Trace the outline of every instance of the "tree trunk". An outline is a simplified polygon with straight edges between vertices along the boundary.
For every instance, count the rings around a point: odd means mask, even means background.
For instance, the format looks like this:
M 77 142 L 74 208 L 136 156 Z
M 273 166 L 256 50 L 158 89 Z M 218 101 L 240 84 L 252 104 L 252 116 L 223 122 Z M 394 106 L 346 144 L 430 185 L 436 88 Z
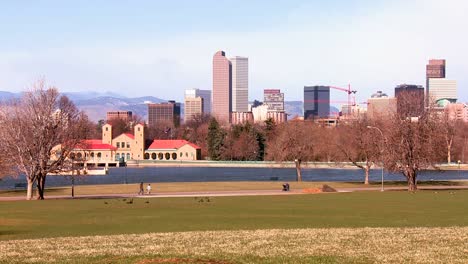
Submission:
M 365 179 L 364 183 L 365 185 L 369 185 L 369 166 L 365 166 L 364 169 L 365 175 Z
M 451 162 L 451 143 L 447 145 L 447 163 L 450 164 Z
M 34 183 L 31 179 L 27 178 L 27 194 L 26 198 L 27 200 L 31 200 L 33 197 L 33 183 Z
M 296 159 L 295 161 L 296 169 L 297 178 L 295 179 L 299 182 L 303 181 L 302 180 L 301 169 L 301 161 L 300 159 Z
M 44 200 L 44 194 L 45 184 L 45 180 L 46 176 L 40 176 L 42 177 L 38 177 L 37 183 L 38 191 L 38 200 Z
M 407 177 L 408 187 L 408 191 L 416 191 L 417 189 L 416 172 L 408 172 L 406 176 Z

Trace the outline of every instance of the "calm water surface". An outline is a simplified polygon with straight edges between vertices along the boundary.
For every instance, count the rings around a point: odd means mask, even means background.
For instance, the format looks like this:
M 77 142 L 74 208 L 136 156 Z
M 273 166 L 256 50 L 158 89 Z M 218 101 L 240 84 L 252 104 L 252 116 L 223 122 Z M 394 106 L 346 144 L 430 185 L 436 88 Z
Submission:
M 110 168 L 108 175 L 91 175 L 75 177 L 75 184 L 79 185 L 96 184 L 113 184 L 147 182 L 195 182 L 218 181 L 270 181 L 273 179 L 284 182 L 289 181 L 294 181 L 296 177 L 296 173 L 294 168 L 224 168 L 202 167 L 160 167 L 126 168 L 123 167 L 119 168 Z M 335 181 L 339 182 L 348 181 L 363 181 L 364 175 L 362 170 L 348 169 L 302 169 L 303 181 Z M 448 171 L 444 172 L 432 171 L 424 171 L 418 176 L 418 180 L 468 180 L 468 171 Z M 47 176 L 46 187 L 54 187 L 67 186 L 71 184 L 71 177 L 61 176 Z M 0 189 L 12 189 L 15 183 L 27 182 L 23 175 L 18 178 L 14 178 L 10 177 L 0 180 Z M 401 174 L 391 174 L 384 171 L 384 177 L 386 181 L 406 180 Z M 370 181 L 380 181 L 381 175 L 381 170 L 371 170 L 370 177 Z

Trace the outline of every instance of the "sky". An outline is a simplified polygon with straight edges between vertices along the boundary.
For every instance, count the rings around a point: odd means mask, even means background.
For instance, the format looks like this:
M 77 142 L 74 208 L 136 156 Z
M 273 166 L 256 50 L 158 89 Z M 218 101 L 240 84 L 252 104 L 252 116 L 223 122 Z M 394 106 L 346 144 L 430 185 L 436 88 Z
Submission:
M 430 58 L 443 58 L 447 60 L 447 78 L 457 80 L 459 100 L 468 103 L 468 20 L 465 16 L 468 5 L 467 0 L 321 0 L 234 1 L 220 0 L 127 1 L 111 0 L 90 1 L 36 0 L 0 1 L 0 90 L 16 92 L 26 89 L 37 79 L 43 78 L 64 92 L 92 91 L 103 92 L 109 91 L 132 97 L 147 95 L 167 99 L 183 100 L 184 90 L 189 88 L 212 89 L 212 56 L 219 50 L 224 50 L 227 56 L 249 56 L 249 99 L 263 99 L 263 89 L 274 88 L 283 90 L 286 100 L 303 100 L 303 85 L 330 85 L 342 87 L 351 84 L 353 90 L 357 90 L 357 101 L 364 101 L 379 89 L 393 96 L 393 87 L 403 83 L 425 85 L 425 65 Z M 332 91 L 332 100 L 345 100 L 347 96 L 344 92 Z

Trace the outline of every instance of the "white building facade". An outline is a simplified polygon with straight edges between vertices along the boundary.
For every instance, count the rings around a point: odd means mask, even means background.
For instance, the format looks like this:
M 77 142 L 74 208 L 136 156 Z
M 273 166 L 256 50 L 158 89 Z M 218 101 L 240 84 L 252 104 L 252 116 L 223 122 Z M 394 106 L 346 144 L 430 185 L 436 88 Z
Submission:
M 232 112 L 247 112 L 248 110 L 248 58 L 246 57 L 237 56 L 230 59 L 232 66 L 232 96 L 231 94 L 232 102 Z
M 437 101 L 442 99 L 446 99 L 454 103 L 457 99 L 457 82 L 454 80 L 450 80 L 443 78 L 430 78 L 428 82 L 429 88 L 429 92 L 430 100 L 437 102 Z
M 185 99 L 189 98 L 193 98 L 200 97 L 203 99 L 203 113 L 208 114 L 212 113 L 211 112 L 212 92 L 211 90 L 202 90 L 195 88 L 193 89 L 189 89 L 185 90 Z

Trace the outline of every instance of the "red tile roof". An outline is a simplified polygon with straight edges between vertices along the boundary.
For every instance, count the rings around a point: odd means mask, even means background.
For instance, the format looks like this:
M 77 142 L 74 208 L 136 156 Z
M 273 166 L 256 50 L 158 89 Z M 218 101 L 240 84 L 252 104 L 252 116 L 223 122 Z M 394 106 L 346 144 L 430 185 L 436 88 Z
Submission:
M 76 147 L 76 149 L 93 150 L 116 150 L 117 148 L 111 145 L 103 143 L 101 139 L 90 139 L 88 140 L 84 140 L 83 143 Z
M 185 140 L 153 140 L 152 144 L 147 148 L 150 149 L 178 149 L 183 146 L 187 144 L 197 149 L 200 149 L 200 147 L 196 145 Z

